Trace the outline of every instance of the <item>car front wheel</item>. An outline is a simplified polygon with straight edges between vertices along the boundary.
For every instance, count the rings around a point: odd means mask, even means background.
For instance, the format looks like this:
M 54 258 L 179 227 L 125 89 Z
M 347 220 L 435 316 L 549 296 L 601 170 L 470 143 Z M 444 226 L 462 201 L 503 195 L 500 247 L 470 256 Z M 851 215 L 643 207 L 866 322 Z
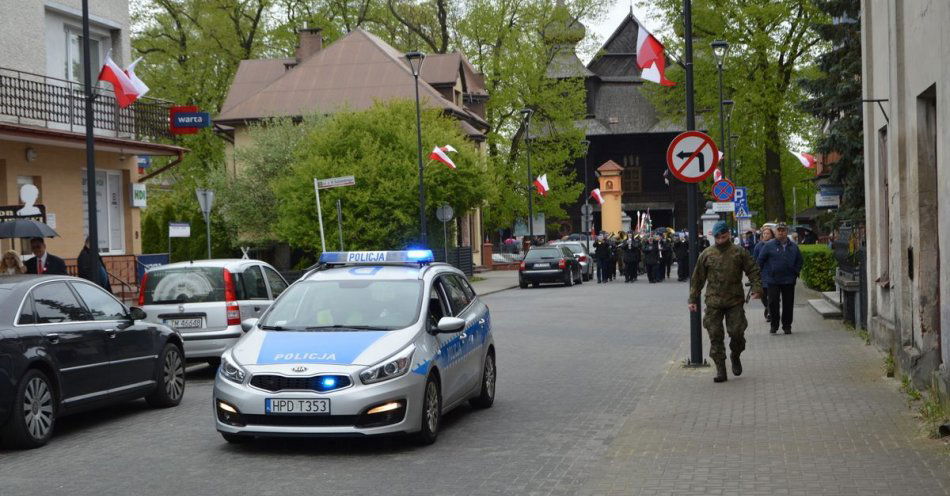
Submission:
M 42 446 L 51 438 L 56 419 L 56 400 L 55 392 L 49 379 L 46 374 L 39 370 L 31 369 L 24 375 L 17 388 L 10 417 L 3 429 L 3 437 L 5 442 L 12 447 L 30 449 Z
M 426 383 L 424 391 L 421 419 L 421 429 L 416 435 L 415 439 L 419 444 L 426 445 L 432 445 L 437 439 L 441 422 L 441 395 L 438 382 L 434 376 L 430 375 Z

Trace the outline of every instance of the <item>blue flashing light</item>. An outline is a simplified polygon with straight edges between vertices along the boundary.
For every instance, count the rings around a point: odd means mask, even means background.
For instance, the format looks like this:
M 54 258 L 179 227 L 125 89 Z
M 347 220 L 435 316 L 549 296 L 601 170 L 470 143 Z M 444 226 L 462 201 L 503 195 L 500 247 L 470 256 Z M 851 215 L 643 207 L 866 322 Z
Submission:
M 337 378 L 329 376 L 322 378 L 321 385 L 323 389 L 327 390 L 335 388 L 337 384 Z
M 320 255 L 319 264 L 367 264 L 390 263 L 429 263 L 434 261 L 434 256 L 431 250 L 425 249 L 414 249 L 403 251 L 362 251 L 340 252 L 325 252 Z

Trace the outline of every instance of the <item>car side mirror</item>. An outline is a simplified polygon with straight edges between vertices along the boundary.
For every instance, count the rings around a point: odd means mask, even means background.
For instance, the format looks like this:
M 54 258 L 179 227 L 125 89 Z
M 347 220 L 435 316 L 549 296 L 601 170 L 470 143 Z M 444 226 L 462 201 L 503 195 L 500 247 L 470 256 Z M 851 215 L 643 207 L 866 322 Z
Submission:
M 241 322 L 241 327 L 244 332 L 248 332 L 256 326 L 259 321 L 259 318 L 247 318 Z
M 438 333 L 452 333 L 457 332 L 463 329 L 465 325 L 465 320 L 457 317 L 442 317 L 437 324 Z
M 138 307 L 131 307 L 129 310 L 129 317 L 134 321 L 143 320 L 147 318 L 146 312 L 142 309 Z

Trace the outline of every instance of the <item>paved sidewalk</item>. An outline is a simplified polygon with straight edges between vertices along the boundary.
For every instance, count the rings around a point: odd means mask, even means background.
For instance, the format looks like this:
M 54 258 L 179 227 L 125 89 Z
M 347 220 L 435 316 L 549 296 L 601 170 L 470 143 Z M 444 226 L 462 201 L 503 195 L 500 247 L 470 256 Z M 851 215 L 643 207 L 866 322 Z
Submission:
M 471 283 L 473 287 L 479 295 L 483 296 L 518 287 L 518 271 L 514 270 L 500 270 L 498 271 L 487 271 L 475 274 L 474 277 L 483 279 Z
M 578 494 L 593 495 L 809 495 L 849 495 L 950 494 L 950 453 L 942 442 L 925 439 L 895 380 L 883 377 L 883 355 L 847 331 L 839 321 L 821 319 L 806 303 L 815 293 L 800 289 L 797 295 L 793 335 L 770 335 L 762 314 L 762 303 L 755 301 L 746 308 L 749 321 L 743 376 L 714 385 L 712 368 L 686 369 L 680 363 L 689 353 L 688 338 L 670 359 L 664 375 L 643 396 L 629 412 L 601 462 Z M 704 353 L 708 353 L 708 339 L 704 339 Z

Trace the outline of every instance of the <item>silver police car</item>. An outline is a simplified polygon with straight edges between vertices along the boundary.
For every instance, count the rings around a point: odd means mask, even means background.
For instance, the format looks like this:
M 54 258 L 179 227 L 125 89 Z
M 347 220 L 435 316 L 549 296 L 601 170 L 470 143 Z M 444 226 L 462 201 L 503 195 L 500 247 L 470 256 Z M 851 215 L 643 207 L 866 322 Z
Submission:
M 256 436 L 353 436 L 409 433 L 425 445 L 437 440 L 442 414 L 466 401 L 483 409 L 493 405 L 496 380 L 495 352 L 489 311 L 460 271 L 448 265 L 434 262 L 430 250 L 367 252 L 329 252 L 322 255 L 318 267 L 290 286 L 259 319 L 244 321 L 248 332 L 223 354 L 214 387 L 213 404 L 216 428 L 228 442 L 240 442 Z

